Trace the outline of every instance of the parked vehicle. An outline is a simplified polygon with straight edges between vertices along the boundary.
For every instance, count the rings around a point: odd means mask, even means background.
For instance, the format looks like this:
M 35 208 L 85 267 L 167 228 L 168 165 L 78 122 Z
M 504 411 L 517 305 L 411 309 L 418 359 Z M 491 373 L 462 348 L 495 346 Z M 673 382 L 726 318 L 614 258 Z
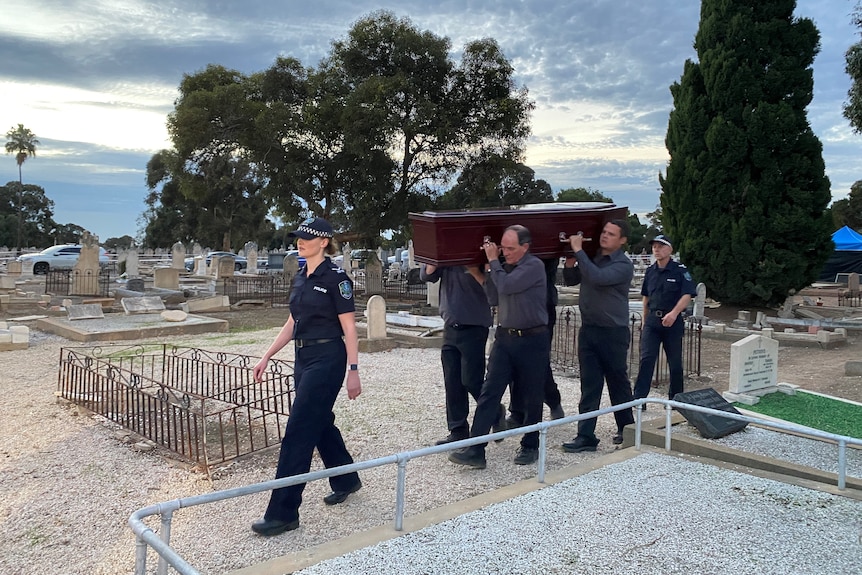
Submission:
M 205 258 L 207 266 L 211 265 L 212 258 L 216 256 L 229 256 L 235 258 L 234 271 L 241 271 L 247 269 L 247 261 L 245 257 L 226 251 L 214 251 L 207 254 Z M 184 262 L 185 269 L 189 272 L 193 272 L 196 258 L 190 257 L 185 259 Z
M 409 266 L 409 250 L 400 250 L 400 266 L 402 270 L 406 272 Z M 387 257 L 387 262 L 389 266 L 399 260 L 395 255 Z
M 33 262 L 33 274 L 45 274 L 52 269 L 70 269 L 74 267 L 79 258 L 82 246 L 75 244 L 63 244 L 49 247 L 35 254 L 23 254 L 16 259 L 21 262 Z M 107 266 L 109 261 L 106 249 L 99 247 L 99 262 L 100 266 Z
M 358 267 L 360 269 L 364 269 L 367 260 L 370 254 L 374 252 L 374 250 L 366 249 L 355 249 L 351 251 L 351 259 L 353 263 L 354 267 Z

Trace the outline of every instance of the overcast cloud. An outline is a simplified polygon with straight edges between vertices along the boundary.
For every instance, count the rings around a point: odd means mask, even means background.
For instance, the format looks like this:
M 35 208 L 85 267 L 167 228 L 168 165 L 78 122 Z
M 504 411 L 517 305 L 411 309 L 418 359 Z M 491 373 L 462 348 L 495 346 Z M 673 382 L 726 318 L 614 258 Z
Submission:
M 696 57 L 693 47 L 701 3 L 695 1 L 625 0 L 510 0 L 488 1 L 463 0 L 382 2 L 326 0 L 308 3 L 260 1 L 32 0 L 24 6 L 7 1 L 0 8 L 0 127 L 5 131 L 21 122 L 42 141 L 35 157 L 24 164 L 24 182 L 40 185 L 55 203 L 55 221 L 81 225 L 103 238 L 138 234 L 138 218 L 143 210 L 145 164 L 154 152 L 169 146 L 165 125 L 183 74 L 195 73 L 213 62 L 248 74 L 268 68 L 279 54 L 295 57 L 313 67 L 328 53 L 332 40 L 343 38 L 356 20 L 380 8 L 411 19 L 416 26 L 450 38 L 456 58 L 466 41 L 493 36 L 515 67 L 518 82 L 527 86 L 536 104 L 526 162 L 557 191 L 570 187 L 592 187 L 642 215 L 658 205 L 658 175 L 666 166 L 665 132 L 672 101 L 668 87 L 681 76 L 684 60 Z M 851 82 L 844 72 L 844 52 L 859 37 L 850 22 L 851 0 L 797 0 L 796 16 L 812 18 L 821 33 L 821 52 L 814 64 L 815 94 L 808 117 L 821 142 L 835 200 L 846 196 L 852 183 L 862 178 L 855 166 L 862 138 L 854 134 L 840 112 Z M 17 181 L 17 167 L 11 155 L 0 163 L 0 182 Z

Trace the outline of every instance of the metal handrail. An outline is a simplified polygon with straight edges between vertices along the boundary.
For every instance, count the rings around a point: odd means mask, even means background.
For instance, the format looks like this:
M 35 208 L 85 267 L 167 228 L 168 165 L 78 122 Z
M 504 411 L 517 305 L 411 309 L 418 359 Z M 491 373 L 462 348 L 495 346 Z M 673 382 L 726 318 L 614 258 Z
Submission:
M 169 565 L 182 575 L 198 575 L 200 573 L 170 547 L 170 532 L 173 513 L 180 509 L 234 498 L 392 464 L 398 467 L 397 477 L 394 528 L 397 532 L 403 530 L 403 521 L 407 464 L 410 460 L 531 432 L 539 432 L 539 452 L 537 481 L 544 484 L 547 446 L 547 433 L 550 428 L 612 413 L 624 409 L 635 408 L 635 449 L 640 451 L 643 421 L 640 406 L 651 403 L 663 405 L 665 410 L 665 451 L 671 451 L 671 415 L 674 407 L 741 421 L 796 434 L 800 433 L 819 440 L 838 443 L 838 489 L 846 489 L 846 450 L 848 445 L 862 446 L 862 439 L 834 434 L 800 425 L 765 419 L 669 400 L 654 398 L 644 398 L 586 413 L 462 440 L 442 445 L 432 446 L 347 465 L 210 493 L 182 498 L 146 506 L 132 513 L 127 522 L 136 536 L 135 575 L 146 574 L 147 545 L 160 555 L 157 574 L 166 575 Z M 152 515 L 161 515 L 160 536 L 142 521 Z

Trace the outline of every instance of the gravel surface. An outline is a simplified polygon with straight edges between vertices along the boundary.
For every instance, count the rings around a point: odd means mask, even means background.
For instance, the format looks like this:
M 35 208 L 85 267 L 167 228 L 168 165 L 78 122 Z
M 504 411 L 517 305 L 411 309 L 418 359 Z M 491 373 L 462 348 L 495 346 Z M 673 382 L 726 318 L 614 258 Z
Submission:
M 315 575 L 396 573 L 406 575 L 479 573 L 501 575 L 569 573 L 613 574 L 630 572 L 642 574 L 736 573 L 787 574 L 859 573 L 862 568 L 862 544 L 859 540 L 862 502 L 838 497 L 659 454 L 646 453 L 639 456 L 379 544 L 297 571 L 296 575 Z
M 0 574 L 132 574 L 134 565 L 134 538 L 126 522 L 131 512 L 148 504 L 269 480 L 274 474 L 277 449 L 217 468 L 212 479 L 158 453 L 141 453 L 124 441 L 116 426 L 55 397 L 60 347 L 81 345 L 33 330 L 28 350 L 0 353 L 0 393 L 3 416 L 0 420 Z M 697 546 L 716 559 L 712 567 L 689 567 L 686 572 L 721 572 L 726 548 L 699 543 L 674 548 L 671 532 L 693 529 L 688 497 L 703 487 L 694 478 L 715 477 L 737 495 L 756 494 L 757 510 L 780 498 L 761 493 L 784 493 L 785 485 L 752 483 L 759 480 L 705 466 L 686 467 L 673 457 L 640 456 L 622 468 L 602 469 L 552 489 L 566 491 L 568 504 L 548 503 L 548 512 L 566 509 L 589 524 L 595 534 L 588 535 L 583 528 L 568 536 L 566 551 L 553 558 L 557 567 L 522 562 L 520 571 L 504 571 L 510 567 L 460 568 L 458 572 L 510 573 L 601 572 L 604 564 L 624 549 L 642 549 L 630 556 L 645 562 L 640 572 L 652 572 L 653 554 L 681 559 Z M 261 516 L 267 500 L 266 493 L 180 511 L 173 517 L 172 546 L 202 573 L 223 573 L 394 521 L 395 466 L 363 472 L 364 488 L 342 505 L 326 508 L 320 499 L 329 491 L 325 481 L 312 484 L 306 488 L 299 530 L 267 540 L 252 534 L 249 524 Z M 336 406 L 336 419 L 356 460 L 365 460 L 432 444 L 446 433 L 439 349 L 398 349 L 388 352 L 360 355 L 363 395 L 351 403 L 343 393 Z M 410 462 L 407 471 L 406 515 L 412 515 L 535 476 L 535 466 L 512 465 L 517 442 L 509 439 L 488 448 L 488 470 L 478 471 L 457 468 L 438 455 Z M 811 530 L 844 541 L 852 527 L 855 545 L 843 545 L 856 554 L 846 559 L 859 561 L 860 503 L 802 490 L 786 496 L 804 503 L 789 508 L 827 509 L 826 518 L 812 519 Z M 760 512 L 728 520 L 747 534 L 732 552 L 769 569 L 772 555 L 752 556 L 748 549 L 752 532 L 768 534 L 768 541 L 805 539 L 790 530 L 793 522 Z M 277 333 L 277 328 L 253 332 L 172 338 L 170 343 L 260 356 Z M 547 556 L 536 533 L 552 529 L 560 516 L 534 512 L 540 494 L 530 494 L 526 500 L 533 510 L 516 520 L 524 529 L 502 528 L 510 536 L 523 531 L 528 539 L 517 544 L 526 561 Z M 591 460 L 612 451 L 613 418 L 600 417 L 597 433 L 601 440 L 598 453 L 570 454 L 551 448 L 547 458 L 548 471 Z M 559 376 L 566 413 L 576 413 L 577 379 Z M 654 515 L 678 517 L 679 526 L 671 524 L 666 532 L 644 535 L 645 547 L 638 534 L 649 529 Z M 551 429 L 548 444 L 555 446 L 573 437 L 572 425 Z M 844 520 L 844 532 L 830 522 L 840 522 L 855 506 L 855 520 Z M 630 489 L 637 480 L 656 487 L 647 491 Z M 447 557 L 425 573 L 445 572 Z M 564 542 L 556 536 L 544 538 L 561 551 Z M 157 557 L 150 552 L 148 570 L 154 573 Z M 829 566 L 840 560 L 838 552 L 829 552 Z M 661 572 L 675 572 L 669 558 Z M 707 521 L 708 530 L 726 525 Z M 677 495 L 683 508 L 670 506 Z M 450 521 L 439 530 L 455 529 Z M 861 571 L 834 567 L 835 572 Z M 653 507 L 646 504 L 662 494 Z M 279 357 L 291 359 L 289 350 Z

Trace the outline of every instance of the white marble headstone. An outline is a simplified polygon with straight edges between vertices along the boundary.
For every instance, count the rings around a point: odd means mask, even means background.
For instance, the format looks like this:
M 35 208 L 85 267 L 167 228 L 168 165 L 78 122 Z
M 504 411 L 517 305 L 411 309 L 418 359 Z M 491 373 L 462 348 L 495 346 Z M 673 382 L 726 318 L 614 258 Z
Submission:
M 731 361 L 729 391 L 737 394 L 760 395 L 774 391 L 777 385 L 777 379 L 778 341 L 761 335 L 751 335 L 731 345 Z

